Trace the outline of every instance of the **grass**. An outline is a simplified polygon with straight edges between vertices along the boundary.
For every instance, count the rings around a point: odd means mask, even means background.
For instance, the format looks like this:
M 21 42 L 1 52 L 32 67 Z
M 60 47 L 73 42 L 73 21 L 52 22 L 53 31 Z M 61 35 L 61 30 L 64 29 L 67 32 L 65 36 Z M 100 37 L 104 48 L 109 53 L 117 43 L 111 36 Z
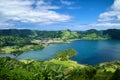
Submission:
M 21 48 L 21 49 L 25 51 L 32 49 L 30 48 L 34 46 L 32 45 L 26 45 Z
M 19 60 L 19 61 L 24 63 L 27 64 L 28 64 L 34 61 L 35 60 Z
M 65 67 L 71 67 L 75 68 L 79 67 L 83 68 L 88 66 L 80 64 L 79 64 L 75 61 L 70 60 L 66 61 L 61 61 L 54 59 L 50 59 L 52 60 L 48 60 L 44 61 L 44 64 L 50 64 L 51 63 L 64 66 Z M 35 60 L 19 60 L 19 61 L 24 63 L 27 64 L 28 64 L 34 61 L 35 63 Z
M 2 54 L 7 53 L 14 53 L 12 54 L 17 55 L 21 54 L 26 51 L 35 50 L 44 48 L 46 45 L 25 45 L 21 47 L 19 46 L 8 46 L 0 48 L 0 53 L 4 53 Z
M 114 73 L 116 69 L 109 67 L 110 68 L 106 68 L 105 67 L 106 71 L 110 71 L 110 72 Z
M 7 46 L 8 47 L 4 47 L 0 50 L 3 52 L 0 53 L 10 53 L 15 51 L 16 50 L 15 47 Z
M 66 61 L 61 61 L 54 59 L 50 59 L 52 60 L 46 61 L 44 62 L 47 63 L 51 62 L 55 64 L 61 65 L 65 67 L 74 67 L 74 68 L 78 67 L 82 67 L 82 68 L 87 66 L 79 64 L 75 61 L 70 60 Z
M 70 60 L 66 61 L 61 61 L 54 59 L 50 59 L 52 60 L 41 61 L 41 62 L 37 60 L 19 60 L 19 61 L 24 63 L 27 64 L 31 63 L 35 65 L 33 66 L 47 65 L 50 67 L 55 68 L 56 68 L 56 64 L 58 66 L 60 66 L 64 69 L 62 70 L 65 75 L 66 75 L 71 71 L 75 69 L 82 68 L 80 69 L 87 67 L 86 65 L 79 64 L 75 61 Z

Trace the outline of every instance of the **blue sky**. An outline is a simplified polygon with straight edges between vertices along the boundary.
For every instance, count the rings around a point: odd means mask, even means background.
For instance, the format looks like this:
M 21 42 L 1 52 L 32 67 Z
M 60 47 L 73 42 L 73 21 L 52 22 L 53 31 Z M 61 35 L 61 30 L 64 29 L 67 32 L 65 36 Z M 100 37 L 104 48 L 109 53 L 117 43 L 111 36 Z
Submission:
M 26 29 L 45 30 L 63 30 L 67 29 L 76 30 L 83 30 L 94 29 L 101 30 L 115 28 L 120 29 L 120 0 L 0 0 L 0 29 Z

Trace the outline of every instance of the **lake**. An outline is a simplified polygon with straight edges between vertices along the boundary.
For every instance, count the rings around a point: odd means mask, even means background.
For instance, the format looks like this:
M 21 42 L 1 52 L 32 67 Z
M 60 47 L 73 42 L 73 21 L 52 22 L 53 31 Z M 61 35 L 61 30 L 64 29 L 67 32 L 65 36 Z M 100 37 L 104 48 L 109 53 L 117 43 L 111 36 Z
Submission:
M 118 40 L 75 40 L 77 41 L 73 41 L 70 43 L 65 43 L 55 44 L 51 44 L 43 49 L 42 50 L 38 50 L 25 52 L 17 57 L 17 59 L 27 59 L 42 60 L 46 60 L 54 57 L 57 52 L 72 48 L 73 48 L 77 51 L 77 55 L 72 58 L 72 60 L 74 60 L 81 64 L 85 64 L 94 65 L 98 64 L 102 62 L 106 62 L 116 60 L 120 60 L 120 41 Z

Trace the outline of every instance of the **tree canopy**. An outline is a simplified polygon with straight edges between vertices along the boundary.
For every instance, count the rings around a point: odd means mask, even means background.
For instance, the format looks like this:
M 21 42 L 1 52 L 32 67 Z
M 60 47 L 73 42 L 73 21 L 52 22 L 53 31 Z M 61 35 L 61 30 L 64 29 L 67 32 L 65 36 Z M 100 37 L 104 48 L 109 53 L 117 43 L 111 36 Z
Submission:
M 55 57 L 55 59 L 63 61 L 68 60 L 70 60 L 68 59 L 76 55 L 78 53 L 73 49 L 67 49 L 69 50 L 65 50 L 57 53 Z

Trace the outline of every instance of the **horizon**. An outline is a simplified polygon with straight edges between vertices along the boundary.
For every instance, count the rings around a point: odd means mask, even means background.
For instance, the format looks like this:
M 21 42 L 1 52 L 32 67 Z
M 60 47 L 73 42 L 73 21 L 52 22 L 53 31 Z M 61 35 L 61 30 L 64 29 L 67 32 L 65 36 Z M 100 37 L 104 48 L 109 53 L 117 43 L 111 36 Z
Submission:
M 115 29 L 120 29 L 120 0 L 73 0 L 75 1 L 69 0 L 56 0 L 58 1 L 53 0 L 49 1 L 50 0 L 13 0 L 11 3 L 11 0 L 1 0 L 0 3 L 0 7 L 2 7 L 0 10 L 0 30 L 5 29 L 23 29 L 36 30 L 55 31 L 64 30 L 79 31 L 84 31 L 92 29 L 100 30 Z
M 1 30 L 30 30 L 33 31 L 31 30 L 38 31 L 68 31 L 66 30 L 73 31 L 84 31 L 82 32 L 92 30 L 100 31 L 113 30 L 120 30 L 120 29 L 112 28 L 114 29 L 110 29 L 100 30 L 94 29 L 82 30 L 74 30 L 66 29 L 62 30 L 64 29 L 60 30 L 43 30 L 31 29 L 0 29 Z

